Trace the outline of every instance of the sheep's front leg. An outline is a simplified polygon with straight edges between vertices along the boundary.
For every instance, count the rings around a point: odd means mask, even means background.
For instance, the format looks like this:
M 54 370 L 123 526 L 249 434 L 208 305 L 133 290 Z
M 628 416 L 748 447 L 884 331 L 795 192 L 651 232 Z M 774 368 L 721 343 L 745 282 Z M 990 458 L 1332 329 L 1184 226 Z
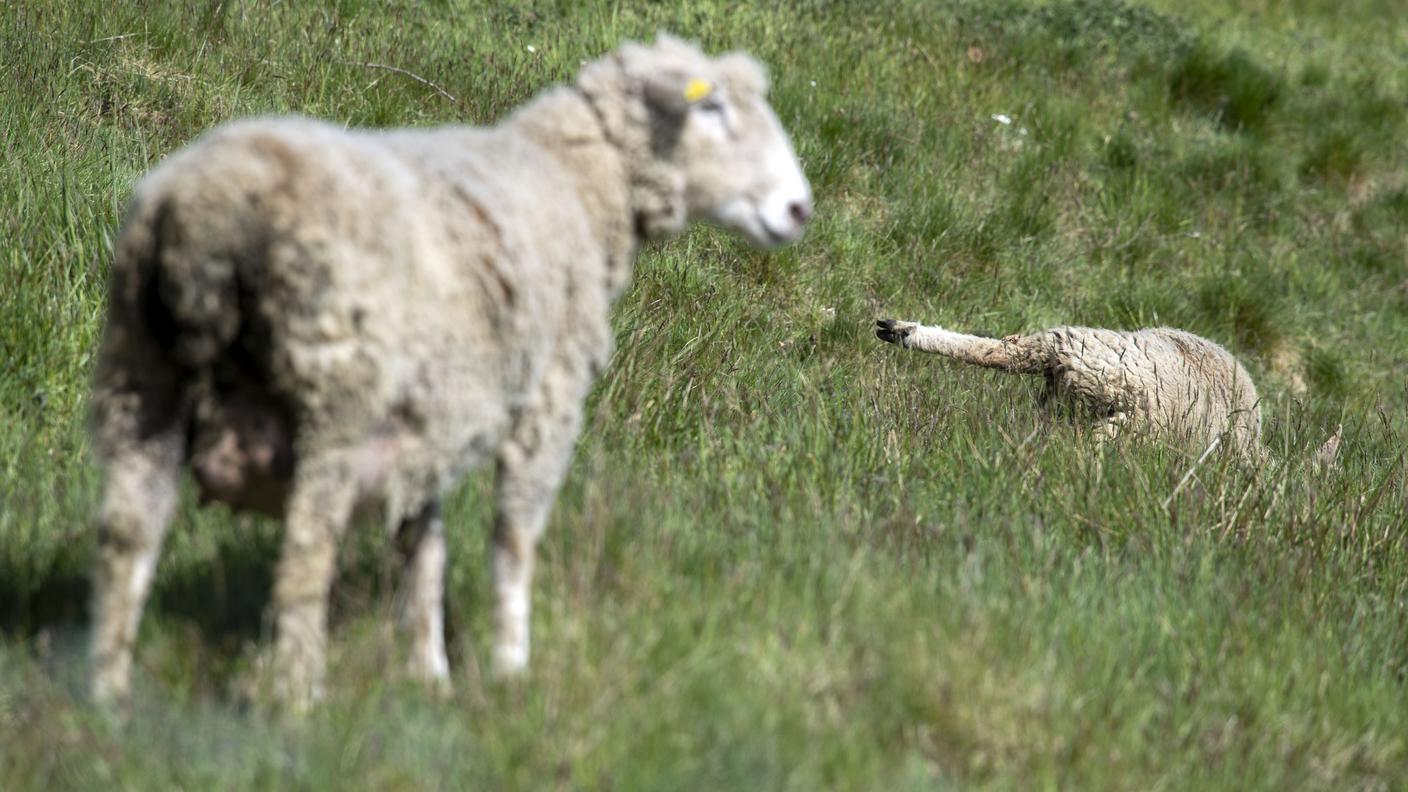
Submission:
M 445 651 L 443 605 L 444 571 L 447 557 L 444 528 L 439 501 L 432 501 L 417 514 L 403 521 L 397 534 L 406 564 L 400 597 L 400 623 L 411 639 L 410 670 L 413 675 L 428 681 L 441 690 L 449 690 L 449 670 Z
M 274 583 L 273 612 L 277 636 L 274 656 L 275 692 L 280 701 L 297 713 L 322 697 L 326 654 L 328 598 L 336 567 L 336 547 L 353 509 L 357 487 L 351 466 L 321 459 L 301 464 L 287 502 L 284 541 Z
M 163 537 L 178 499 L 177 483 L 183 445 L 180 432 L 168 431 L 131 448 L 114 454 L 104 462 L 106 485 L 100 507 L 98 551 L 93 577 L 93 624 L 91 636 L 92 696 L 101 704 L 122 704 L 129 696 L 133 647 L 140 618 L 151 585 Z
M 581 424 L 582 405 L 590 379 L 560 368 L 548 374 L 538 401 L 520 415 L 509 441 L 498 451 L 497 508 L 493 533 L 492 560 L 497 602 L 493 666 L 496 673 L 506 676 L 524 672 L 529 661 L 530 591 L 536 542 L 541 535 L 566 472 Z

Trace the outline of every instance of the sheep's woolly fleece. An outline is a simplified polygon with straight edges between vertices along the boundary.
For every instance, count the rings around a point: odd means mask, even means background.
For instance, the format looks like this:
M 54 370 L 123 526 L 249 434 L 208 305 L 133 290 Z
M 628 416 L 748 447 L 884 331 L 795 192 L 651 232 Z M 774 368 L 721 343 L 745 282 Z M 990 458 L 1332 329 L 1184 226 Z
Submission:
M 106 476 L 95 583 L 94 686 L 99 699 L 121 699 L 127 692 L 132 641 L 184 465 L 190 464 L 204 498 L 284 516 L 287 532 L 274 592 L 276 685 L 295 702 L 317 695 L 321 681 L 327 594 L 342 526 L 355 514 L 378 510 L 407 543 L 412 662 L 424 676 L 446 679 L 440 611 L 444 543 L 437 502 L 469 469 L 492 457 L 499 470 L 493 556 L 498 594 L 495 665 L 511 673 L 528 662 L 528 589 L 534 545 L 570 459 L 588 389 L 612 353 L 609 307 L 625 286 L 639 243 L 681 231 L 689 219 L 713 220 L 766 247 L 796 239 L 811 210 L 810 192 L 784 132 L 765 99 L 766 79 L 758 63 L 741 54 L 710 58 L 691 45 L 664 35 L 653 46 L 630 44 L 584 68 L 575 86 L 551 89 L 495 127 L 358 132 L 303 118 L 262 119 L 222 126 L 168 159 L 138 184 L 116 246 L 108 318 L 92 396 L 94 446 Z
M 1223 346 L 1186 331 L 1161 327 L 1129 332 L 1085 327 L 1058 327 L 1031 334 L 997 339 L 978 337 L 906 321 L 878 320 L 876 332 L 880 339 L 906 348 L 939 354 L 965 363 L 1017 373 L 1045 375 L 1048 396 L 1063 396 L 1084 407 L 1101 437 L 1110 437 L 1124 430 L 1183 441 L 1199 451 L 1217 443 L 1249 459 L 1262 459 L 1260 404 L 1254 383 L 1244 368 Z

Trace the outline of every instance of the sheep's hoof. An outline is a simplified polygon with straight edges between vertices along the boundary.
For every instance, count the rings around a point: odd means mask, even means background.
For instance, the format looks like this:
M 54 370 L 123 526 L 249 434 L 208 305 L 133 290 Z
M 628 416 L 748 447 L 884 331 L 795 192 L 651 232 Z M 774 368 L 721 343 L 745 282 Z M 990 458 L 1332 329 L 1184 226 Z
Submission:
M 97 712 L 111 723 L 123 724 L 130 718 L 133 704 L 129 685 L 125 680 L 117 683 L 101 678 L 95 681 L 91 695 L 91 700 Z
M 913 323 L 890 319 L 881 319 L 876 321 L 876 326 L 875 330 L 877 338 L 885 342 L 907 347 L 909 337 L 914 331 L 915 327 Z
M 526 644 L 520 645 L 507 644 L 495 646 L 492 669 L 495 677 L 501 679 L 511 679 L 520 678 L 526 675 L 529 667 L 529 653 Z
M 429 689 L 438 698 L 448 698 L 453 692 L 453 685 L 443 653 L 436 657 L 424 657 L 414 660 L 409 664 L 408 671 L 409 676 Z
M 255 654 L 249 667 L 235 677 L 231 689 L 232 697 L 240 708 L 263 713 L 295 722 L 309 715 L 324 695 L 321 683 L 304 682 L 300 683 L 280 670 L 276 653 L 270 648 Z

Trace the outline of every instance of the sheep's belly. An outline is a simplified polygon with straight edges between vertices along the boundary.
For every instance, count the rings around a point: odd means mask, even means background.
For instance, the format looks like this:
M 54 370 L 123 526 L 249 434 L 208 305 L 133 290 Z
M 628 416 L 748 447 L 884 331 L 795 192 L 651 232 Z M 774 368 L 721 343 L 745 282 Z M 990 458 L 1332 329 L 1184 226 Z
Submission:
M 394 522 L 419 510 L 428 501 L 442 496 L 493 453 L 502 433 L 486 429 L 479 431 L 435 434 L 430 428 L 412 429 L 395 419 L 370 437 L 355 453 L 353 475 L 357 484 L 359 509 L 378 511 Z

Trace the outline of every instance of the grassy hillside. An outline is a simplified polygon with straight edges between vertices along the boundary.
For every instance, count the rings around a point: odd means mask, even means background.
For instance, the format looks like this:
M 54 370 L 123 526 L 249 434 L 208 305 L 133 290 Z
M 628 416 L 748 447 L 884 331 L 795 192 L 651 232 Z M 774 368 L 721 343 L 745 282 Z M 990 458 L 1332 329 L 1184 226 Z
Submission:
M 1136 4 L 1074 0 L 732 3 L 391 1 L 138 3 L 13 0 L 0 10 L 0 473 L 0 787 L 367 788 L 1405 788 L 1408 780 L 1408 117 L 1408 14 L 1398 0 L 1153 0 Z M 139 647 L 137 714 L 127 727 L 107 723 L 82 705 L 79 680 L 96 476 L 87 461 L 82 416 L 116 222 L 136 177 L 203 129 L 231 117 L 296 110 L 360 126 L 490 121 L 622 40 L 662 30 L 759 55 L 774 71 L 774 102 L 815 185 L 818 220 L 801 245 L 767 256 L 707 227 L 647 251 L 615 316 L 619 352 L 593 397 L 589 425 L 545 542 L 535 593 L 533 673 L 519 685 L 488 679 L 487 475 L 474 476 L 450 504 L 453 697 L 439 702 L 396 675 L 398 649 L 385 633 L 388 540 L 368 528 L 350 539 L 337 592 L 330 701 L 304 724 L 282 724 L 245 705 L 239 690 L 258 650 L 278 527 L 186 503 L 167 542 Z M 897 316 L 1000 335 L 1060 323 L 1181 326 L 1227 344 L 1259 381 L 1275 464 L 1257 472 L 1140 442 L 1098 449 L 1072 425 L 1041 425 L 1031 402 L 1039 383 L 901 353 L 869 335 L 875 316 Z M 1342 421 L 1341 468 L 1316 475 L 1307 458 Z

